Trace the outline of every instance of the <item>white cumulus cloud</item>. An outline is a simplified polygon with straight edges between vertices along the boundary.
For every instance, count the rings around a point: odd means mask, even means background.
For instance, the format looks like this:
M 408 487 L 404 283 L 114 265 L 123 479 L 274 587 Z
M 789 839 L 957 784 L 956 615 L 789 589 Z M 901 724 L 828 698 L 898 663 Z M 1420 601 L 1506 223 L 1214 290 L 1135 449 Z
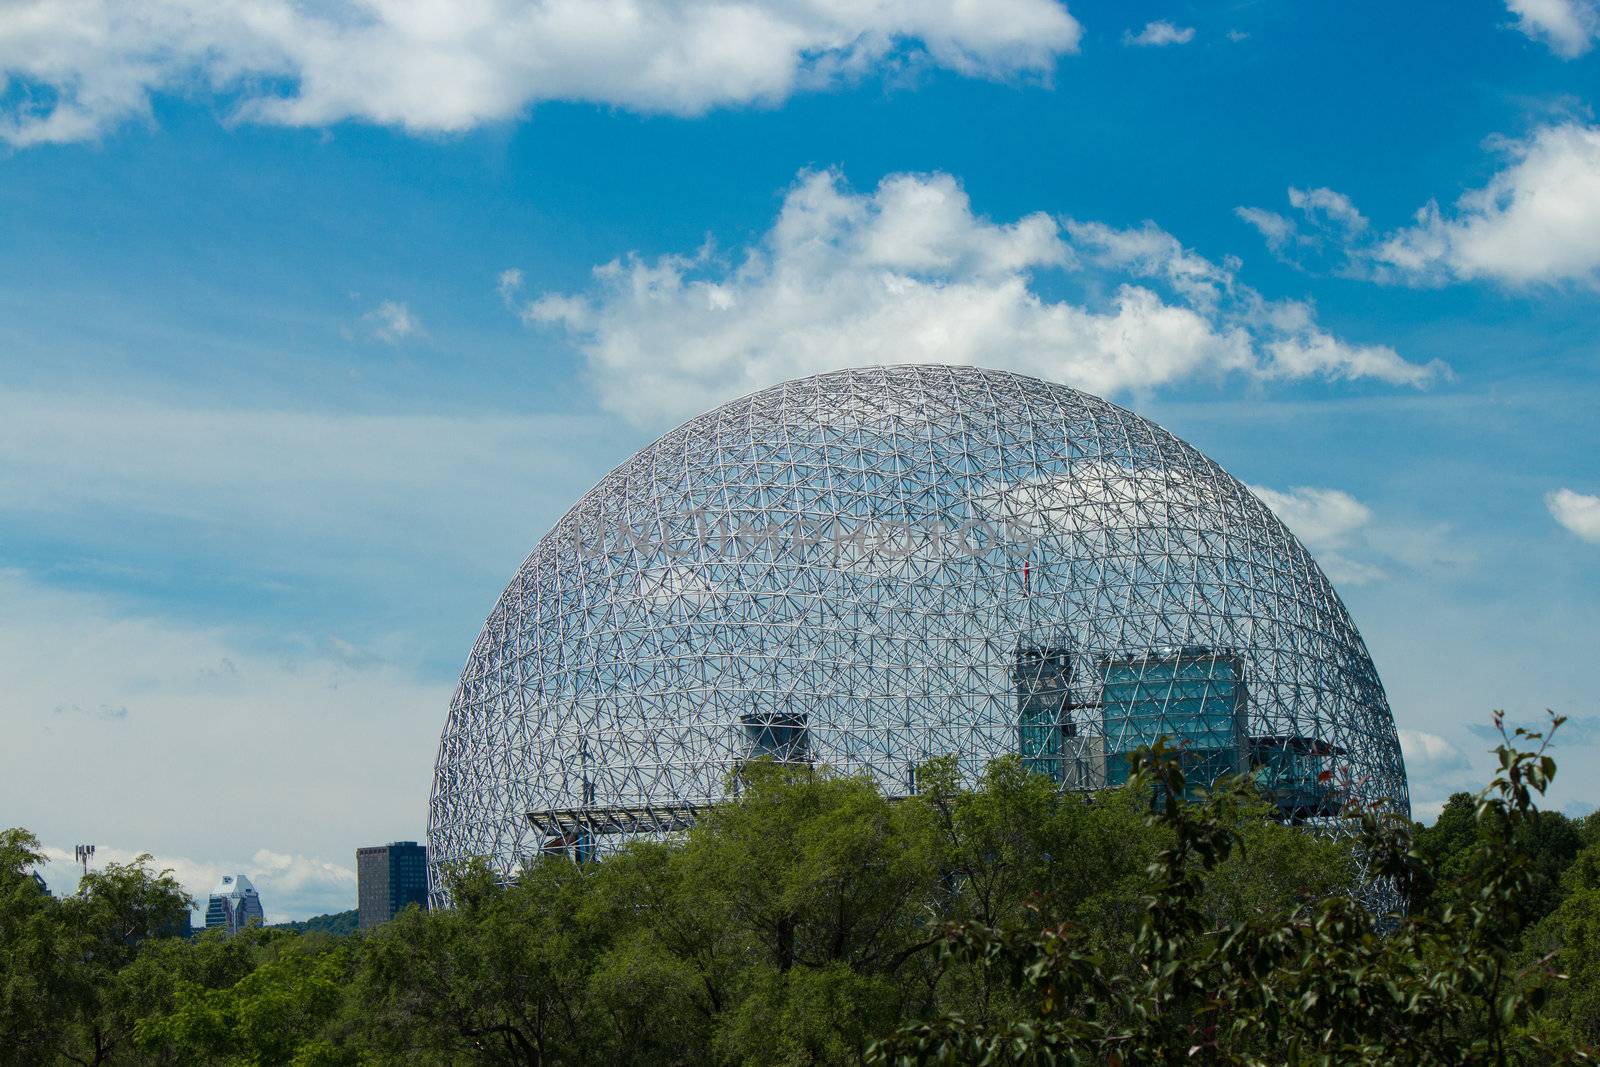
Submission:
M 1250 490 L 1265 502 L 1309 547 L 1341 547 L 1347 543 L 1351 533 L 1367 524 L 1371 518 L 1371 510 L 1348 493 L 1335 489 L 1311 487 L 1293 487 L 1285 492 L 1252 485 Z
M 1454 792 L 1477 788 L 1479 784 L 1468 755 L 1448 739 L 1439 734 L 1417 729 L 1402 728 L 1397 731 L 1403 754 L 1412 800 L 1413 817 L 1427 823 L 1436 820 L 1448 797 Z
M 1512 162 L 1485 185 L 1462 196 L 1448 213 L 1431 202 L 1419 211 L 1414 225 L 1388 235 L 1367 252 L 1382 277 L 1422 284 L 1481 278 L 1515 284 L 1571 281 L 1600 283 L 1600 127 L 1570 123 L 1541 128 L 1524 140 L 1501 143 Z
M 1300 220 L 1266 209 L 1249 206 L 1235 207 L 1235 215 L 1259 233 L 1272 253 L 1281 260 L 1300 267 L 1298 257 L 1308 252 L 1323 252 L 1330 244 L 1339 249 L 1347 249 L 1370 224 L 1347 195 L 1325 187 L 1303 189 L 1290 186 L 1287 192 L 1289 203 L 1300 216 Z
M 921 61 L 975 77 L 1048 76 L 1059 55 L 1076 51 L 1082 28 L 1058 0 L 881 0 L 867 5 L 811 0 L 330 0 L 316 4 L 282 0 L 17 0 L 0 8 L 0 137 L 16 146 L 89 139 L 128 119 L 149 118 L 154 94 L 167 92 L 216 97 L 237 119 L 314 127 L 351 119 L 428 132 L 449 132 L 516 117 L 541 100 L 583 100 L 651 112 L 694 114 L 719 106 L 779 102 L 796 91 L 820 88 L 888 64 Z
M 424 332 L 421 320 L 404 302 L 385 300 L 362 317 L 374 338 L 388 344 L 397 344 L 404 340 L 420 335 Z
M 1333 581 L 1354 585 L 1366 584 L 1384 576 L 1381 567 L 1350 557 L 1353 537 L 1365 530 L 1372 518 L 1371 509 L 1349 494 L 1339 489 L 1300 486 L 1281 491 L 1253 484 L 1249 489 L 1270 508 L 1310 550 Z
M 590 291 L 520 297 L 521 277 L 513 271 L 500 275 L 499 290 L 529 324 L 565 331 L 581 351 L 606 407 L 643 423 L 691 415 L 727 398 L 787 379 L 850 365 L 930 362 L 999 366 L 1048 377 L 1103 394 L 1234 372 L 1256 378 L 1367 377 L 1407 385 L 1424 385 L 1446 369 L 1409 363 L 1388 347 L 1348 345 L 1319 328 L 1309 304 L 1268 300 L 1236 279 L 1236 262 L 1211 263 L 1153 224 L 1123 229 L 1036 213 L 1005 223 L 976 215 L 962 187 L 949 175 L 890 175 L 871 193 L 854 192 L 832 171 L 802 174 L 788 193 L 772 227 L 752 246 L 724 255 L 708 244 L 695 252 L 647 258 L 631 253 L 596 268 Z M 1049 297 L 1038 281 L 1046 274 L 1082 284 L 1093 295 L 1080 302 Z
M 1148 23 L 1137 34 L 1129 30 L 1124 36 L 1124 43 L 1131 46 L 1154 47 L 1188 43 L 1194 38 L 1196 30 L 1192 27 L 1180 27 L 1168 20 L 1155 20 Z
M 1547 508 L 1554 519 L 1565 528 L 1583 540 L 1600 543 L 1600 496 L 1586 495 L 1564 487 L 1548 494 L 1545 498 Z
M 1269 507 L 1309 549 L 1330 578 L 1342 585 L 1362 585 L 1385 579 L 1397 568 L 1403 571 L 1433 571 L 1454 575 L 1478 562 L 1475 551 L 1460 543 L 1455 529 L 1448 523 L 1422 523 L 1378 519 L 1368 505 L 1341 489 L 1299 485 L 1283 490 L 1252 484 L 1249 489 Z
M 1517 17 L 1516 28 L 1529 37 L 1546 43 L 1553 52 L 1570 60 L 1589 51 L 1595 39 L 1600 38 L 1600 5 L 1594 0 L 1507 0 L 1508 11 Z
M 1274 253 L 1281 252 L 1297 238 L 1297 226 L 1292 220 L 1279 213 L 1257 207 L 1241 206 L 1235 208 L 1235 215 L 1256 230 Z
M 1289 201 L 1304 217 L 1307 231 L 1287 217 L 1256 207 L 1238 207 L 1235 214 L 1259 231 L 1273 252 L 1281 255 L 1289 247 L 1331 250 L 1346 257 L 1342 273 L 1388 283 L 1439 285 L 1454 281 L 1487 280 L 1513 286 L 1564 283 L 1600 285 L 1600 127 L 1569 122 L 1541 127 L 1522 140 L 1495 139 L 1494 144 L 1510 161 L 1483 186 L 1465 193 L 1447 210 L 1432 200 L 1418 211 L 1411 225 L 1376 234 L 1348 196 L 1330 189 L 1289 189 Z
M 1444 771 L 1463 769 L 1468 765 L 1465 755 L 1452 743 L 1440 735 L 1414 729 L 1400 729 L 1398 733 L 1409 773 L 1427 776 Z
M 1351 232 L 1358 232 L 1368 225 L 1367 220 L 1357 209 L 1348 196 L 1325 187 L 1306 190 L 1290 187 L 1287 195 L 1291 206 L 1313 219 L 1324 219 Z
M 262 894 L 270 922 L 347 910 L 356 906 L 357 878 L 355 870 L 339 863 L 298 853 L 283 853 L 263 848 L 257 850 L 244 868 Z

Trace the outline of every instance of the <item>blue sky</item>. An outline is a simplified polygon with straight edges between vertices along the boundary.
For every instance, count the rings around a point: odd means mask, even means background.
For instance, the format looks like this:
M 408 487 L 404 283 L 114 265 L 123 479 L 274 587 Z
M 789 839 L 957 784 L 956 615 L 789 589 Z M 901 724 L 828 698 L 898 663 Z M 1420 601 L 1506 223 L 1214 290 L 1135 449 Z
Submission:
M 1128 4 L 1011 0 L 978 14 L 956 2 L 587 4 L 362 2 L 226 4 L 46 0 L 0 12 L 0 730 L 0 808 L 63 852 L 92 839 L 107 859 L 150 850 L 202 893 L 224 869 L 250 872 L 273 914 L 302 916 L 351 904 L 355 846 L 423 835 L 433 751 L 453 679 L 495 595 L 562 509 L 629 453 L 686 416 L 774 380 L 858 363 L 942 359 L 1018 369 L 1094 390 L 1159 421 L 1262 491 L 1330 571 L 1369 642 L 1402 728 L 1419 816 L 1485 777 L 1489 710 L 1532 721 L 1550 707 L 1572 716 L 1552 804 L 1579 813 L 1600 802 L 1600 457 L 1600 62 L 1593 0 Z

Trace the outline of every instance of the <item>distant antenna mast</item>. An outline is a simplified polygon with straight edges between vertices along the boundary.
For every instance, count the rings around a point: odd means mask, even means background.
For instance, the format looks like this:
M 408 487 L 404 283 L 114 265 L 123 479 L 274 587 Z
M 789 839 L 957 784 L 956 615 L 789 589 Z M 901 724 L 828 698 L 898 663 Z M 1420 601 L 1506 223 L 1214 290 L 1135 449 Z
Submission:
M 85 877 L 87 875 L 90 862 L 95 853 L 96 846 L 92 844 L 78 844 L 75 849 L 75 854 L 76 860 L 82 864 Z

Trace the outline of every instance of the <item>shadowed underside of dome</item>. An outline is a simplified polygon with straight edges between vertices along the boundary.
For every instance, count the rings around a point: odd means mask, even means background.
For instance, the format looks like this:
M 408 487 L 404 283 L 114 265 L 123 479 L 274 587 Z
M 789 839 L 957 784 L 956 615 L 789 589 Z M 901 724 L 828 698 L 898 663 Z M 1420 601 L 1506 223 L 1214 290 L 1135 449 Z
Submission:
M 1192 447 L 1125 409 L 1069 388 L 1009 373 L 954 367 L 896 367 L 843 371 L 779 385 L 695 418 L 639 452 L 583 497 L 540 542 L 497 602 L 466 664 L 441 740 L 430 811 L 430 857 L 436 866 L 481 854 L 507 872 L 544 848 L 586 853 L 686 825 L 698 809 L 723 797 L 730 769 L 757 755 L 871 774 L 891 795 L 915 792 L 915 766 L 932 756 L 954 754 L 969 773 L 1008 753 L 1069 788 L 1096 789 L 1127 779 L 1128 753 L 1164 734 L 1181 745 L 1192 779 L 1203 784 L 1223 773 L 1250 773 L 1287 821 L 1327 823 L 1349 799 L 1378 800 L 1409 813 L 1403 763 L 1386 697 L 1363 643 L 1329 582 L 1303 547 L 1259 499 Z

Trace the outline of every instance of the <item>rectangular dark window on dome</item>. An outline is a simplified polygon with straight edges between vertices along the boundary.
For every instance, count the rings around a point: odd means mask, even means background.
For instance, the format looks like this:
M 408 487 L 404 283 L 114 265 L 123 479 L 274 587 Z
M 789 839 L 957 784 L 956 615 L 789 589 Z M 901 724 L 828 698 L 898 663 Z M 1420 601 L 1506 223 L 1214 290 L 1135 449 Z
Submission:
M 770 758 L 778 762 L 810 762 L 809 732 L 805 712 L 786 712 L 745 713 L 741 718 L 745 742 L 746 758 Z

